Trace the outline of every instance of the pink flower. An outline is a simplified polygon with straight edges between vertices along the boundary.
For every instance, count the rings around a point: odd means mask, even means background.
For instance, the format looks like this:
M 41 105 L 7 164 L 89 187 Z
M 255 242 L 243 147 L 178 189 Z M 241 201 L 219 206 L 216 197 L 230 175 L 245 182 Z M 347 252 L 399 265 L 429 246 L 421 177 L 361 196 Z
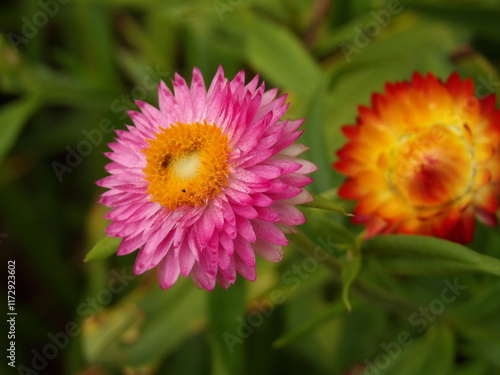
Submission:
M 181 274 L 184 278 L 190 274 L 197 286 L 212 291 L 216 281 L 224 288 L 235 282 L 237 272 L 252 282 L 256 277 L 256 253 L 272 263 L 282 260 L 282 247 L 288 244 L 285 233 L 294 232 L 294 227 L 305 222 L 304 216 L 294 205 L 311 201 L 311 195 L 302 188 L 312 181 L 305 175 L 316 170 L 316 165 L 297 157 L 307 149 L 304 145 L 294 143 L 303 131 L 296 131 L 304 120 L 280 121 L 289 106 L 285 103 L 286 95 L 276 98 L 277 88 L 265 91 L 263 83 L 258 87 L 258 76 L 245 86 L 244 72 L 239 72 L 231 82 L 224 75 L 223 69 L 219 68 L 207 92 L 201 72 L 195 68 L 190 88 L 179 74 L 175 76 L 173 94 L 162 81 L 159 87 L 159 109 L 137 100 L 141 112 L 130 111 L 129 114 L 135 125 L 117 131 L 116 141 L 108 146 L 113 150 L 105 155 L 113 161 L 105 167 L 110 175 L 98 181 L 98 185 L 109 189 L 100 197 L 100 203 L 112 208 L 105 217 L 112 221 L 106 229 L 108 236 L 123 238 L 118 249 L 118 255 L 125 255 L 139 249 L 134 268 L 136 275 L 158 266 L 159 285 L 164 289 L 171 287 Z

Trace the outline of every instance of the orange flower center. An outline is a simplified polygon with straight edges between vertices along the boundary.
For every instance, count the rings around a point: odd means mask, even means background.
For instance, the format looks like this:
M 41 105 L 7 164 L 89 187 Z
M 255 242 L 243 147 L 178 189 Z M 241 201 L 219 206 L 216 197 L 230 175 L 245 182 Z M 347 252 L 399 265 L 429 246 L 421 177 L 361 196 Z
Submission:
M 435 125 L 430 127 L 406 134 L 398 139 L 397 143 L 391 152 L 392 162 L 388 178 L 392 190 L 403 197 L 408 203 L 417 208 L 435 208 L 452 203 L 471 191 L 475 168 L 474 158 L 467 125 L 460 127 L 449 125 Z
M 230 171 L 228 156 L 230 152 L 227 136 L 222 134 L 221 129 L 215 125 L 203 124 L 197 122 L 192 124 L 177 123 L 168 128 L 162 128 L 160 133 L 156 133 L 156 138 L 148 141 L 150 146 L 142 152 L 146 153 L 147 166 L 143 171 L 149 184 L 147 191 L 150 195 L 152 200 L 171 210 L 184 206 L 200 206 L 216 196 L 227 184 Z

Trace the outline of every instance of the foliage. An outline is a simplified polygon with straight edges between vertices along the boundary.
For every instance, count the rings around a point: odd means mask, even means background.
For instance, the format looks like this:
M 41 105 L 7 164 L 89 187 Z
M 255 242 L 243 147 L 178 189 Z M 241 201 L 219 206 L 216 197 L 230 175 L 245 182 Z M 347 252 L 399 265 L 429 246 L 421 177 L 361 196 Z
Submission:
M 0 15 L 0 129 L 0 241 L 3 270 L 9 259 L 16 259 L 16 364 L 49 374 L 363 374 L 490 374 L 500 372 L 500 298 L 500 230 L 477 225 L 474 242 L 467 247 L 441 240 L 411 236 L 378 237 L 363 243 L 359 231 L 342 212 L 352 210 L 352 203 L 339 200 L 335 193 L 343 178 L 330 167 L 345 139 L 340 126 L 354 122 L 358 105 L 368 105 L 373 92 L 382 91 L 386 81 L 408 80 L 414 71 L 431 72 L 444 79 L 454 70 L 475 80 L 478 96 L 500 92 L 500 34 L 498 30 L 499 0 L 460 1 L 198 0 L 51 0 L 39 1 L 4 1 Z M 230 78 L 241 68 L 288 94 L 291 118 L 307 118 L 301 141 L 311 148 L 305 156 L 320 166 L 310 190 L 331 200 L 331 213 L 311 206 L 302 208 L 309 220 L 291 240 L 281 264 L 258 263 L 258 279 L 253 284 L 240 279 L 230 290 L 199 291 L 184 279 L 166 292 L 159 289 L 154 271 L 139 277 L 132 276 L 133 256 L 111 256 L 118 242 L 104 238 L 105 210 L 95 202 L 102 191 L 93 182 L 104 176 L 104 154 L 115 130 L 130 122 L 125 111 L 136 108 L 133 98 L 157 103 L 156 85 L 161 79 L 169 82 L 175 72 L 189 78 L 194 65 L 207 77 L 212 77 L 220 63 Z M 49 360 L 46 354 L 54 342 L 58 353 Z M 1 289 L 7 301 L 7 288 Z

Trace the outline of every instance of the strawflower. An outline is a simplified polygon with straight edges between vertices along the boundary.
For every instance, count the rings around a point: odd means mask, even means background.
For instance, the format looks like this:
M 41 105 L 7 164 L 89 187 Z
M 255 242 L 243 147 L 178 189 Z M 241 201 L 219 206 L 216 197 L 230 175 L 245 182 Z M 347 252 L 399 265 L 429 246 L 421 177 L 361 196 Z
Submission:
M 446 82 L 442 82 L 429 73 L 424 77 L 416 72 L 410 82 L 387 84 L 383 94 L 373 94 L 371 108 L 359 107 L 358 123 L 343 128 L 343 132 L 349 140 L 338 153 L 339 159 L 333 166 L 348 178 L 338 191 L 341 197 L 357 201 L 354 222 L 366 225 L 366 237 L 379 234 L 400 233 L 430 235 L 462 243 L 471 242 L 474 231 L 474 216 L 487 225 L 497 225 L 498 196 L 500 192 L 500 111 L 495 108 L 496 95 L 489 95 L 481 99 L 475 98 L 473 82 L 469 79 L 461 80 L 455 72 Z
M 129 254 L 139 248 L 134 267 L 135 274 L 141 274 L 157 266 L 159 285 L 164 289 L 171 287 L 179 277 L 191 275 L 196 285 L 211 291 L 217 283 L 226 288 L 236 281 L 237 273 L 250 280 L 256 279 L 256 254 L 272 262 L 279 262 L 283 257 L 282 247 L 288 243 L 285 233 L 294 232 L 295 226 L 305 222 L 303 214 L 294 206 L 310 201 L 312 196 L 302 188 L 311 182 L 311 178 L 305 175 L 316 169 L 315 165 L 298 157 L 308 148 L 295 142 L 302 132 L 297 130 L 304 120 L 280 121 L 288 107 L 285 96 L 276 98 L 277 89 L 266 90 L 256 77 L 245 85 L 245 77 L 242 71 L 230 82 L 220 67 L 207 91 L 201 72 L 195 67 L 190 87 L 177 73 L 173 82 L 173 92 L 162 82 L 159 87 L 159 109 L 140 101 L 136 101 L 141 112 L 133 111 L 128 112 L 135 126 L 127 126 L 127 130 L 118 130 L 116 141 L 108 146 L 113 150 L 105 155 L 113 161 L 105 167 L 110 175 L 100 180 L 98 185 L 110 189 L 103 193 L 100 202 L 112 208 L 106 216 L 111 222 L 106 230 L 108 236 L 123 238 L 118 250 L 119 255 Z

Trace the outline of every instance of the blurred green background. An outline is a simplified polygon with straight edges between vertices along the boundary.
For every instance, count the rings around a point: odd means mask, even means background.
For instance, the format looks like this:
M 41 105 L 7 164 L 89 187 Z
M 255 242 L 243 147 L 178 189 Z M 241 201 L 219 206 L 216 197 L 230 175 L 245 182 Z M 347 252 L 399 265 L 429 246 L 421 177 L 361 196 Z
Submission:
M 431 72 L 444 79 L 453 71 L 475 80 L 477 96 L 500 92 L 500 0 L 473 1 L 340 0 L 4 0 L 0 6 L 0 271 L 3 299 L 7 302 L 7 260 L 16 261 L 16 362 L 17 370 L 8 366 L 4 355 L 1 365 L 9 373 L 32 374 L 364 374 L 500 374 L 500 282 L 496 276 L 468 273 L 409 272 L 405 269 L 385 270 L 383 262 L 372 261 L 352 294 L 350 314 L 342 302 L 340 284 L 315 258 L 307 257 L 290 245 L 281 264 L 258 263 L 258 280 L 252 284 L 241 279 L 227 291 L 217 288 L 214 292 L 198 291 L 189 280 L 181 280 L 170 290 L 160 291 L 154 270 L 141 277 L 131 277 L 134 255 L 84 263 L 85 255 L 104 234 L 104 208 L 95 203 L 103 191 L 94 184 L 104 174 L 106 144 L 113 140 L 113 131 L 131 123 L 125 111 L 135 109 L 134 98 L 157 104 L 156 84 L 179 73 L 189 81 L 194 65 L 200 68 L 208 84 L 220 63 L 230 79 L 242 68 L 249 78 L 258 73 L 267 85 L 288 94 L 290 119 L 307 117 L 301 142 L 311 147 L 306 156 L 319 166 L 310 189 L 332 197 L 343 179 L 330 168 L 338 148 L 345 142 L 339 127 L 355 121 L 358 105 L 368 105 L 373 92 L 383 90 L 385 81 L 408 80 L 414 71 Z M 321 246 L 342 252 L 342 232 L 338 215 L 322 214 L 321 219 L 303 226 L 310 238 L 305 246 Z M 478 228 L 472 249 L 500 258 L 500 231 Z M 308 208 L 306 215 L 321 215 Z M 0 343 L 10 345 L 2 335 Z

